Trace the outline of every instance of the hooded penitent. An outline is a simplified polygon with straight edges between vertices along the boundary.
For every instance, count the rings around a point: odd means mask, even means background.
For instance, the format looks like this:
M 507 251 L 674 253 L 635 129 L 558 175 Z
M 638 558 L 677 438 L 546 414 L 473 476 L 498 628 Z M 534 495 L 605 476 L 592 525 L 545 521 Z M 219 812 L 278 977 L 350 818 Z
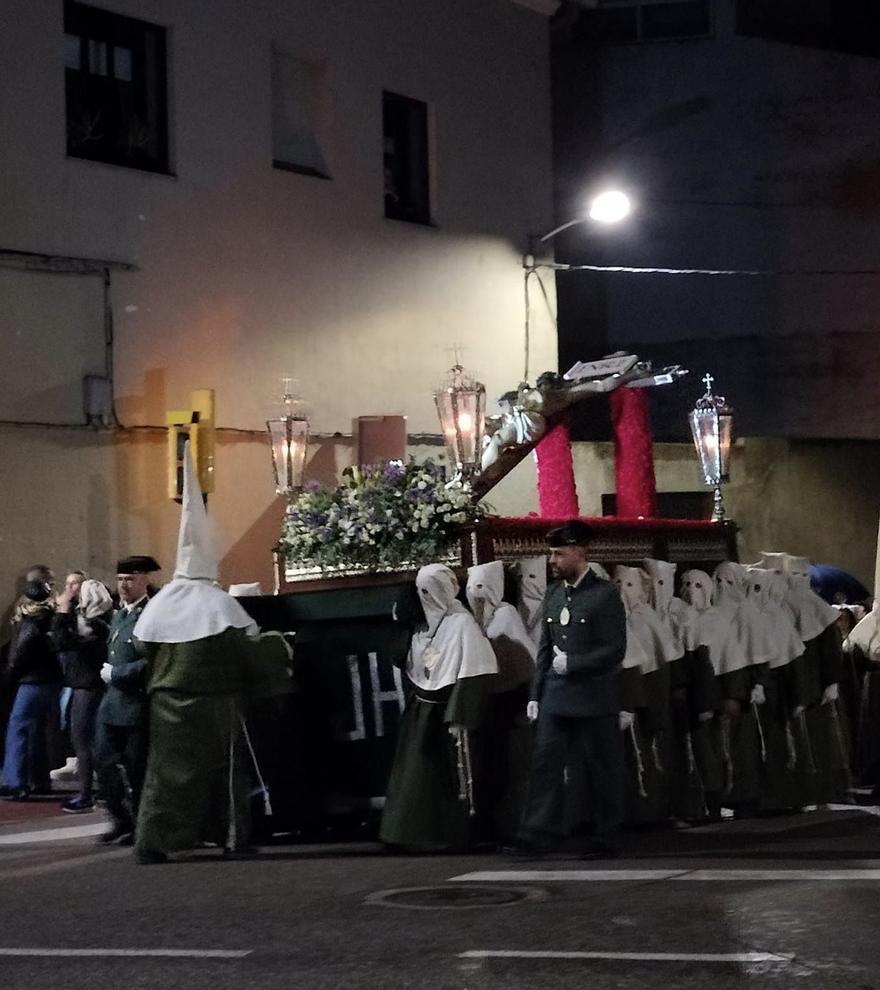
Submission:
M 674 582 L 677 565 L 671 562 L 647 558 L 641 563 L 650 580 L 649 601 L 663 624 L 667 627 L 679 658 L 684 654 L 685 650 L 696 648 L 685 644 L 684 639 L 687 632 L 686 624 L 688 619 L 687 610 L 681 600 L 674 597 Z
M 732 632 L 732 614 L 736 607 L 734 603 L 724 609 L 713 606 L 714 581 L 705 571 L 693 569 L 683 573 L 681 580 L 681 596 L 683 601 L 694 609 L 697 615 L 697 627 L 696 636 L 698 643 L 708 649 L 713 668 L 717 675 L 747 666 L 748 662 L 742 653 Z M 736 597 L 732 590 L 728 596 L 721 593 L 723 597 Z
M 664 625 L 649 603 L 649 576 L 639 568 L 619 565 L 614 568 L 613 582 L 618 589 L 625 608 L 627 624 L 627 650 L 623 662 L 625 668 L 639 666 L 643 673 L 650 673 L 663 664 L 679 658 L 681 654 L 676 648 L 669 628 Z
M 457 599 L 458 581 L 454 573 L 445 565 L 431 564 L 420 569 L 416 578 L 416 587 L 426 618 L 426 628 L 418 629 L 413 635 L 407 662 L 407 674 L 414 683 L 423 690 L 434 691 L 455 683 L 459 679 L 497 673 L 498 667 L 493 648 L 474 618 Z
M 218 566 L 213 537 L 187 442 L 183 459 L 184 475 L 183 498 L 176 564 L 173 580 L 162 588 L 148 603 L 134 629 L 135 638 L 146 643 L 181 643 L 195 641 L 220 633 L 229 628 L 244 629 L 251 637 L 258 634 L 256 623 L 234 598 L 217 586 Z
M 499 669 L 499 678 L 495 692 L 510 690 L 531 680 L 534 670 L 536 648 L 519 614 L 514 606 L 502 600 L 504 589 L 504 572 L 502 561 L 486 563 L 469 568 L 466 592 L 468 602 L 474 615 L 494 649 Z
M 806 558 L 789 555 L 785 555 L 784 568 L 788 581 L 788 591 L 785 602 L 793 617 L 798 634 L 805 643 L 818 636 L 827 628 L 836 622 L 838 617 L 836 610 L 817 595 L 811 586 L 810 564 Z
M 542 628 L 543 599 L 547 588 L 547 556 L 521 557 L 514 565 L 519 581 L 517 608 L 531 639 L 536 647 L 539 645 Z
M 769 656 L 768 663 L 771 669 L 785 666 L 804 653 L 804 645 L 797 633 L 790 613 L 783 605 L 787 589 L 785 577 L 773 570 L 751 566 L 748 570 L 749 583 L 748 598 L 756 606 L 763 627 L 761 637 Z
M 875 661 L 880 661 L 880 527 L 878 527 L 877 551 L 875 561 L 874 599 L 872 608 L 855 626 L 849 634 L 844 645 L 847 650 L 857 647 L 868 657 Z

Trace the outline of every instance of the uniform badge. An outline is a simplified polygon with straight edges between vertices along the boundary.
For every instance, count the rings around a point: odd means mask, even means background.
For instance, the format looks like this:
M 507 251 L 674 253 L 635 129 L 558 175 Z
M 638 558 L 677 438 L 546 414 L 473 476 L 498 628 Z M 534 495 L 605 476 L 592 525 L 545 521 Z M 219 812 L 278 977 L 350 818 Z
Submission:
M 560 624 L 564 625 L 568 625 L 571 620 L 571 614 L 569 609 L 567 605 L 561 609 L 559 619 Z

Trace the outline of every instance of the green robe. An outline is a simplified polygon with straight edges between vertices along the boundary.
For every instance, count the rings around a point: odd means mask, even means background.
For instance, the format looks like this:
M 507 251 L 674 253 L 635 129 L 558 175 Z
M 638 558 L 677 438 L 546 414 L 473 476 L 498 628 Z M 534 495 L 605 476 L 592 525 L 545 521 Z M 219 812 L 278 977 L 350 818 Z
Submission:
M 476 809 L 468 799 L 468 770 L 464 757 L 448 729 L 452 724 L 466 727 L 469 745 L 473 740 L 473 734 L 484 725 L 488 690 L 495 675 L 481 675 L 461 679 L 434 692 L 412 686 L 412 692 L 401 722 L 395 755 L 387 787 L 379 838 L 387 844 L 420 851 L 463 850 L 471 843 Z M 472 784 L 476 779 L 473 766 L 470 775 Z M 482 804 L 480 797 L 474 794 L 475 802 Z M 471 753 L 476 752 L 476 746 L 469 746 Z
M 250 763 L 243 737 L 243 711 L 247 696 L 280 689 L 282 678 L 286 679 L 287 650 L 276 640 L 251 640 L 242 630 L 230 628 L 216 635 L 185 643 L 147 643 L 150 742 L 145 782 L 136 832 L 136 851 L 142 854 L 179 852 L 208 841 L 232 850 L 248 843 L 250 831 L 248 770 Z

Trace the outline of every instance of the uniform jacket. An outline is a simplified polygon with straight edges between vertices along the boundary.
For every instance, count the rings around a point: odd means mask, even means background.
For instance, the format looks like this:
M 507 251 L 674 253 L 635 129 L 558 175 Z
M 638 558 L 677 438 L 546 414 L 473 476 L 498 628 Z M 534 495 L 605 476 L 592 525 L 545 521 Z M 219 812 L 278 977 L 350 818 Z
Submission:
M 145 599 L 129 611 L 121 609 L 115 613 L 111 622 L 108 643 L 108 661 L 112 666 L 112 679 L 102 700 L 98 718 L 106 724 L 128 726 L 139 725 L 146 717 L 145 695 L 146 673 L 146 663 L 141 647 L 133 638 L 133 631 L 146 603 Z
M 532 683 L 531 698 L 540 702 L 542 712 L 573 717 L 597 717 L 615 714 L 619 711 L 618 672 L 626 650 L 626 618 L 623 604 L 616 589 L 608 582 L 587 573 L 576 587 L 568 588 L 564 582 L 556 582 L 548 588 L 544 598 L 542 635 L 538 652 L 536 673 Z M 567 655 L 567 672 L 560 676 L 553 671 L 554 645 Z M 562 622 L 564 606 L 569 609 L 568 624 Z

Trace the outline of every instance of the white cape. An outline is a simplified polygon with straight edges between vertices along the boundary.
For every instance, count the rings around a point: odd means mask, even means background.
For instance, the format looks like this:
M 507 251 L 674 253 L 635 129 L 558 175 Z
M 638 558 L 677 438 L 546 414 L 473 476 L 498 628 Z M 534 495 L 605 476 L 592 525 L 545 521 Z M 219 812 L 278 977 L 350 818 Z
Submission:
M 260 633 L 257 625 L 235 598 L 209 581 L 201 579 L 175 578 L 161 589 L 148 603 L 135 626 L 133 636 L 143 642 L 160 643 L 178 643 L 194 641 L 218 634 L 231 627 L 245 630 L 248 636 L 255 637 Z

